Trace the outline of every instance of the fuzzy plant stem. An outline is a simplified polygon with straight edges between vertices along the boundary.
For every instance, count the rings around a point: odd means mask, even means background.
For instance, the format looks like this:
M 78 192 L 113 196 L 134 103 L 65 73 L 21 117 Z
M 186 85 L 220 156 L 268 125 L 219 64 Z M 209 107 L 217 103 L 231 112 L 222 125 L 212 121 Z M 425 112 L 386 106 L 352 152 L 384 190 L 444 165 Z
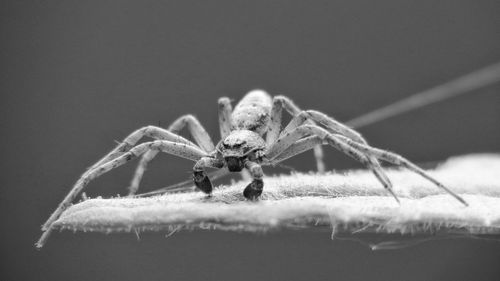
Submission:
M 169 231 L 184 229 L 204 228 L 252 232 L 288 228 L 311 229 L 321 227 L 330 227 L 334 233 L 389 233 L 416 234 L 439 232 L 477 234 L 500 234 L 500 156 L 496 154 L 478 154 L 452 158 L 429 172 L 460 195 L 470 204 L 466 207 L 425 180 L 406 170 L 388 170 L 388 176 L 393 180 L 395 192 L 401 200 L 400 205 L 383 189 L 369 171 L 361 170 L 327 174 L 305 173 L 266 177 L 264 193 L 258 202 L 246 201 L 241 194 L 247 182 L 238 182 L 229 186 L 219 186 L 209 198 L 201 192 L 194 191 L 142 198 L 89 199 L 69 207 L 54 224 L 54 229 L 79 231 L 116 232 Z

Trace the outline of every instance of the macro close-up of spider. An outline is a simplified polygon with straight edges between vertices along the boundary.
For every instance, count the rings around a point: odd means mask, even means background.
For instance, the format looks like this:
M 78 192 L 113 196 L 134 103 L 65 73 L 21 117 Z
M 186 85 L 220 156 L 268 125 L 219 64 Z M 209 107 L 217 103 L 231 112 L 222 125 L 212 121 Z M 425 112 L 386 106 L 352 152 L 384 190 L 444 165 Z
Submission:
M 2 1 L 0 12 L 0 125 L 2 129 L 2 171 L 0 195 L 2 226 L 0 280 L 332 280 L 468 280 L 499 281 L 500 225 L 500 94 L 500 2 L 496 1 L 242 1 L 109 1 Z
M 262 194 L 264 185 L 262 166 L 273 166 L 287 159 L 310 149 L 314 149 L 318 172 L 324 172 L 323 154 L 321 145 L 330 145 L 365 165 L 369 168 L 387 191 L 399 202 L 397 195 L 393 191 L 392 184 L 380 165 L 379 160 L 383 160 L 406 168 L 422 176 L 450 194 L 467 207 L 466 201 L 414 164 L 400 155 L 370 146 L 359 133 L 323 113 L 313 110 L 301 110 L 286 96 L 277 96 L 273 98 L 263 90 L 253 90 L 244 96 L 233 111 L 229 97 L 219 98 L 219 124 L 221 140 L 216 146 L 208 133 L 193 115 L 184 115 L 177 119 L 166 129 L 154 126 L 146 126 L 135 131 L 128 136 L 115 148 L 100 160 L 91 166 L 77 182 L 70 192 L 42 228 L 47 231 L 62 212 L 91 180 L 137 157 L 142 157 L 139 163 L 129 188 L 131 195 L 135 193 L 148 163 L 160 152 L 188 159 L 196 162 L 193 168 L 193 181 L 198 189 L 210 195 L 213 189 L 212 184 L 206 173 L 205 168 L 227 169 L 231 172 L 240 172 L 246 168 L 252 180 L 243 191 L 244 198 L 255 200 Z M 281 129 L 283 109 L 291 115 L 292 119 L 285 128 Z M 176 134 L 186 126 L 196 143 Z M 144 137 L 149 137 L 156 140 L 135 145 Z
M 131 184 L 131 195 L 136 192 L 148 162 L 152 160 L 159 151 L 195 161 L 193 172 L 194 183 L 198 189 L 208 194 L 212 192 L 212 185 L 205 171 L 206 168 L 226 168 L 231 172 L 239 172 L 246 168 L 253 180 L 245 189 L 243 193 L 247 199 L 257 199 L 261 194 L 264 187 L 262 166 L 275 165 L 291 157 L 314 148 L 317 168 L 320 173 L 324 171 L 321 145 L 328 144 L 367 166 L 392 196 L 399 201 L 392 189 L 392 185 L 379 164 L 380 159 L 409 169 L 426 178 L 466 205 L 464 200 L 410 161 L 395 153 L 369 146 L 365 139 L 357 132 L 323 113 L 313 110 L 302 111 L 287 97 L 279 96 L 273 97 L 261 90 L 254 90 L 245 95 L 233 110 L 229 98 L 225 97 L 219 99 L 219 120 L 221 141 L 216 145 L 198 120 L 192 115 L 185 115 L 179 118 L 170 125 L 168 130 L 153 126 L 146 126 L 134 132 L 124 139 L 117 147 L 91 167 L 87 173 L 79 180 L 69 198 L 73 198 L 89 181 L 137 157 L 142 156 Z M 286 110 L 293 118 L 287 126 L 281 130 L 282 109 Z M 177 134 L 186 125 L 196 144 Z M 157 140 L 136 145 L 139 140 L 146 136 Z M 64 200 L 63 205 L 69 203 Z

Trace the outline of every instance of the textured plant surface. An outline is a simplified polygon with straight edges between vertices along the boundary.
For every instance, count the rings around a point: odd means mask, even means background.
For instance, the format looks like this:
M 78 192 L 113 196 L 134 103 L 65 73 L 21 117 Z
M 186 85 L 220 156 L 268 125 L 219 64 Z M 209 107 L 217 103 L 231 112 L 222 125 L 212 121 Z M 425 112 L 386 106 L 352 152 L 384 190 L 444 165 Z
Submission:
M 200 192 L 187 192 L 144 198 L 133 198 L 89 199 L 74 205 L 67 209 L 55 223 L 55 228 L 88 231 L 115 232 L 128 231 L 167 231 L 200 228 L 241 231 L 263 231 L 282 228 L 306 228 L 329 227 L 336 233 L 340 232 L 417 233 L 434 233 L 438 231 L 449 233 L 494 234 L 500 233 L 500 154 L 481 154 L 455 157 L 440 165 L 430 173 L 463 197 L 470 204 L 467 208 L 456 200 L 419 176 L 405 170 L 389 170 L 388 175 L 393 180 L 396 192 L 402 201 L 400 205 L 381 187 L 370 171 L 362 170 L 349 171 L 341 173 L 328 173 L 324 175 L 299 173 L 295 174 L 267 177 L 265 189 L 261 200 L 254 202 L 246 201 L 241 194 L 247 182 L 238 182 L 230 186 L 219 186 L 210 198 Z

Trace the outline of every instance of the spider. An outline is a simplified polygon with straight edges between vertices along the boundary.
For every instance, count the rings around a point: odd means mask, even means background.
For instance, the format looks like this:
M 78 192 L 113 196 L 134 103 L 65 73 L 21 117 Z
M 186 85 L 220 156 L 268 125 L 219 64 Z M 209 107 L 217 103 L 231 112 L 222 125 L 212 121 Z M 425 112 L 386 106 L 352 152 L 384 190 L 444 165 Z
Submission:
M 206 168 L 226 168 L 231 172 L 248 171 L 252 179 L 243 192 L 244 197 L 250 200 L 255 200 L 262 194 L 264 185 L 262 166 L 275 165 L 285 160 L 308 150 L 314 149 L 318 171 L 324 172 L 322 145 L 330 145 L 365 165 L 373 173 L 383 186 L 395 199 L 399 204 L 399 200 L 392 188 L 392 184 L 380 165 L 380 160 L 404 167 L 420 175 L 433 183 L 467 206 L 466 201 L 414 164 L 400 155 L 370 146 L 361 134 L 321 112 L 313 110 L 301 110 L 288 98 L 284 96 L 272 97 L 263 90 L 253 90 L 244 96 L 233 111 L 229 97 L 221 97 L 218 102 L 219 122 L 221 141 L 215 146 L 209 135 L 198 120 L 192 115 L 184 115 L 172 123 L 168 129 L 152 126 L 147 126 L 134 131 L 105 156 L 86 171 L 80 178 L 42 228 L 46 232 L 43 236 L 48 236 L 52 224 L 71 203 L 82 189 L 93 179 L 137 157 L 142 156 L 130 185 L 131 195 L 137 190 L 147 164 L 160 152 L 166 153 L 195 161 L 193 169 L 193 180 L 196 187 L 203 192 L 210 195 L 213 189 L 211 182 L 206 173 Z M 281 130 L 281 121 L 283 108 L 291 115 L 292 119 L 285 128 Z M 194 139 L 194 143 L 178 134 L 186 125 Z M 145 136 L 156 140 L 135 145 Z

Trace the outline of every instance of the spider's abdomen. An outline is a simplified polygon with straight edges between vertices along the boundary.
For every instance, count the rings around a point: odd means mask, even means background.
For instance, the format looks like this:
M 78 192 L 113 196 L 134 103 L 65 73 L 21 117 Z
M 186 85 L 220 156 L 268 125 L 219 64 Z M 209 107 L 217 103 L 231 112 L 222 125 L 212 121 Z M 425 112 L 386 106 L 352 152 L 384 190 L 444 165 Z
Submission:
M 272 97 L 264 91 L 260 90 L 253 90 L 243 97 L 243 99 L 237 104 L 232 113 L 232 130 L 246 130 L 253 131 L 261 135 L 265 133 L 269 122 L 272 103 Z

